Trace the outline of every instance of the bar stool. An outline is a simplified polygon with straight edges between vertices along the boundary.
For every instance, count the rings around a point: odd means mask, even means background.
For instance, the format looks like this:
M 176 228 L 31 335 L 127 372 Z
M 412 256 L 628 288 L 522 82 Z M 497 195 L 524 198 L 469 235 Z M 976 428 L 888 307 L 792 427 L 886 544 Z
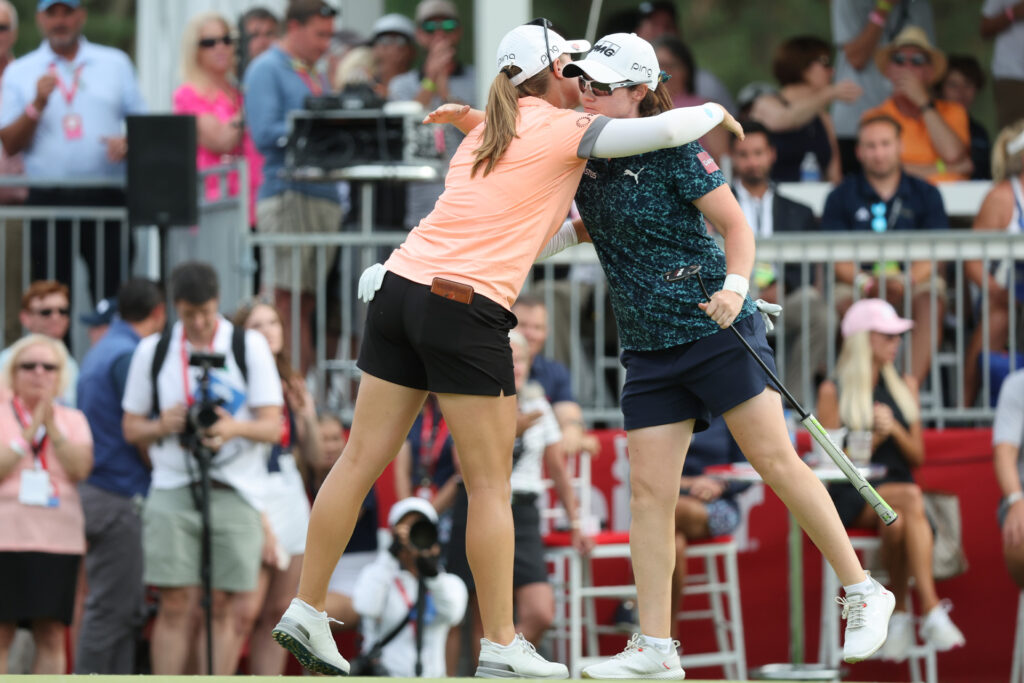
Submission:
M 730 537 L 722 537 L 690 543 L 687 556 L 703 562 L 703 571 L 688 574 L 683 597 L 707 595 L 710 607 L 704 610 L 684 610 L 676 616 L 680 619 L 710 619 L 715 629 L 717 651 L 685 654 L 680 656 L 682 667 L 722 666 L 726 678 L 745 679 L 747 674 L 740 597 L 736 542 Z M 601 560 L 630 558 L 629 539 L 627 532 L 605 532 L 595 536 L 595 547 L 587 558 L 581 557 L 570 548 L 561 549 L 569 543 L 568 535 L 551 534 L 545 541 L 553 546 L 548 556 L 557 566 L 562 562 L 568 574 L 567 588 L 569 659 L 574 677 L 578 677 L 583 667 L 601 660 L 597 636 L 603 633 L 619 633 L 614 627 L 598 625 L 596 615 L 596 600 L 600 598 L 627 598 L 636 596 L 636 584 L 594 585 L 593 563 Z M 556 575 L 563 576 L 563 569 L 556 569 Z M 556 619 L 565 612 L 562 606 Z
M 842 660 L 842 649 L 840 643 L 840 608 L 834 598 L 839 595 L 841 586 L 838 578 L 827 561 L 823 559 L 821 618 L 821 635 L 818 658 L 821 663 L 832 668 L 838 667 Z M 919 618 L 914 618 L 914 643 L 908 651 L 908 662 L 911 679 L 914 683 L 938 683 L 936 650 L 926 643 L 917 643 L 917 635 Z M 848 533 L 853 548 L 860 553 L 864 567 L 871 567 L 876 564 L 881 544 L 880 538 L 875 531 L 850 529 Z M 884 583 L 885 575 L 873 569 L 872 574 L 876 580 Z M 926 673 L 922 679 L 921 666 L 923 662 Z

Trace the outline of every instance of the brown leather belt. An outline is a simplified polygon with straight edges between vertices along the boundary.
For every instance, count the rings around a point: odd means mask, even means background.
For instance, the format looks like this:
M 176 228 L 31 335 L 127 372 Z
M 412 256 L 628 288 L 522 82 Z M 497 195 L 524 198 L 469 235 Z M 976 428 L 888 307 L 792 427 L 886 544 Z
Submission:
M 473 298 L 474 290 L 472 286 L 438 277 L 434 277 L 430 289 L 431 293 L 464 304 L 470 304 Z

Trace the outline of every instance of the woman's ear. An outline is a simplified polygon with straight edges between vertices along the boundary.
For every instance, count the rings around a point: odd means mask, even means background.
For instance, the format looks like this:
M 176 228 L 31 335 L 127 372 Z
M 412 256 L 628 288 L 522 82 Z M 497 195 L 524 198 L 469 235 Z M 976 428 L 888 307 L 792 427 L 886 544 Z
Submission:
M 635 88 L 630 90 L 631 96 L 634 101 L 638 103 L 642 101 L 646 96 L 649 91 L 649 87 L 645 85 L 644 86 Z

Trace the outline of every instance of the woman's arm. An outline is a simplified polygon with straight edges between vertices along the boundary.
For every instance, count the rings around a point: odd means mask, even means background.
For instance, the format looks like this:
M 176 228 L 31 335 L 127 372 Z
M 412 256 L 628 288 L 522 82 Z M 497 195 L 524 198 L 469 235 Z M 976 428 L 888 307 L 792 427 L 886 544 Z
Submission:
M 574 548 L 581 553 L 588 553 L 593 544 L 582 533 L 582 522 L 576 498 L 565 465 L 566 454 L 560 443 L 556 443 L 546 446 L 544 453 L 544 460 L 546 470 L 553 483 L 557 495 L 565 510 L 570 523 L 571 542 Z
M 972 225 L 972 230 L 983 230 L 1000 231 L 1005 229 L 1012 217 L 1013 205 L 1012 192 L 1009 182 L 1002 182 L 994 187 L 986 196 Z M 1003 286 L 985 271 L 982 261 L 977 260 L 965 262 L 965 272 L 970 281 L 981 287 L 983 280 L 987 279 L 990 293 L 1005 290 Z
M 915 468 L 923 464 L 925 456 L 922 425 L 920 419 L 914 421 L 906 429 L 897 419 L 892 419 L 889 434 L 894 440 L 910 466 Z M 914 401 L 919 405 L 919 389 L 916 379 L 910 375 L 905 375 L 904 380 L 913 397 Z
M 652 117 L 617 119 L 606 119 L 596 138 L 589 154 L 590 158 L 611 158 L 626 157 L 659 149 L 678 146 L 697 140 L 711 130 L 720 125 L 743 139 L 742 126 L 720 104 L 708 103 L 699 106 L 674 109 Z
M 207 149 L 217 154 L 228 154 L 234 152 L 238 147 L 242 140 L 244 130 L 242 115 L 238 114 L 227 121 L 222 121 L 209 112 L 197 116 L 196 120 L 199 146 Z
M 828 113 L 823 112 L 819 115 L 826 132 L 831 152 L 831 158 L 826 170 L 825 179 L 836 186 L 842 179 L 841 162 L 837 139 L 831 117 Z
M 1009 12 L 1004 10 L 993 16 L 983 16 L 980 25 L 980 34 L 983 39 L 990 39 L 1011 28 L 1014 22 L 1024 20 L 1024 1 L 1020 1 L 1008 8 Z
M 423 123 L 443 124 L 448 123 L 454 125 L 461 133 L 466 134 L 478 125 L 484 122 L 485 112 L 477 109 L 473 109 L 468 105 L 447 103 L 440 106 L 425 116 Z
M 838 392 L 836 384 L 830 380 L 826 380 L 821 383 L 818 390 L 817 405 L 817 416 L 820 424 L 828 430 L 839 429 L 842 425 L 839 413 Z
M 93 463 L 93 448 L 91 443 L 72 442 L 58 426 L 51 410 L 46 421 L 46 432 L 54 453 L 68 477 L 73 482 L 84 480 L 90 473 Z
M 755 253 L 755 242 L 752 230 L 749 225 L 730 188 L 726 185 L 722 185 L 696 200 L 693 203 L 715 227 L 724 238 L 727 270 L 728 275 L 737 275 L 746 280 L 753 269 Z M 713 293 L 710 302 L 698 305 L 723 328 L 731 324 L 740 311 L 745 299 L 745 294 L 729 289 L 723 289 L 718 292 Z
M 0 479 L 2 479 L 10 473 L 24 455 L 13 449 L 8 442 L 0 443 Z

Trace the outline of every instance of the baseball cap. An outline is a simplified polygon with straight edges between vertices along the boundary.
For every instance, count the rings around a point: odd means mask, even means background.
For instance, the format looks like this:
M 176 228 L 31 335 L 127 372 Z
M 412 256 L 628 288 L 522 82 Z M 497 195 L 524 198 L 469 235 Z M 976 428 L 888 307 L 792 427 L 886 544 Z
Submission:
M 429 520 L 436 524 L 438 520 L 436 511 L 430 502 L 420 497 L 409 497 L 396 502 L 390 509 L 388 516 L 388 526 L 392 528 L 404 517 L 409 514 L 415 512 L 422 514 Z
M 415 19 L 417 24 L 433 17 L 459 18 L 456 6 L 448 0 L 422 0 L 417 6 L 415 14 Z
M 398 13 L 390 13 L 381 17 L 373 24 L 372 31 L 372 42 L 376 41 L 381 35 L 390 33 L 394 34 L 398 34 L 408 38 L 411 43 L 415 40 L 415 24 L 407 17 Z
M 632 33 L 616 33 L 605 36 L 598 40 L 584 59 L 576 61 L 566 66 L 563 72 L 568 78 L 582 74 L 599 83 L 618 83 L 628 81 L 646 84 L 651 90 L 656 89 L 659 80 L 660 68 L 653 46 L 647 41 Z
M 875 298 L 859 300 L 852 305 L 842 319 L 841 331 L 844 338 L 863 331 L 872 331 L 884 334 L 902 334 L 915 326 L 912 320 L 901 318 L 891 304 L 884 300 Z
M 499 72 L 505 67 L 516 66 L 520 68 L 521 72 L 510 78 L 510 83 L 515 87 L 548 67 L 549 62 L 564 53 L 586 52 L 591 49 L 590 42 L 581 39 L 567 40 L 549 28 L 534 24 L 519 25 L 506 34 L 499 43 L 497 54 L 497 68 Z M 547 35 L 548 52 L 545 54 L 545 30 Z
M 81 3 L 80 0 L 39 0 L 37 7 L 37 11 L 44 11 L 53 5 L 62 4 L 74 9 L 80 7 Z
M 117 306 L 118 302 L 116 297 L 110 297 L 105 299 L 100 300 L 93 311 L 88 313 L 84 313 L 79 316 L 79 321 L 90 327 L 109 325 L 117 312 Z

